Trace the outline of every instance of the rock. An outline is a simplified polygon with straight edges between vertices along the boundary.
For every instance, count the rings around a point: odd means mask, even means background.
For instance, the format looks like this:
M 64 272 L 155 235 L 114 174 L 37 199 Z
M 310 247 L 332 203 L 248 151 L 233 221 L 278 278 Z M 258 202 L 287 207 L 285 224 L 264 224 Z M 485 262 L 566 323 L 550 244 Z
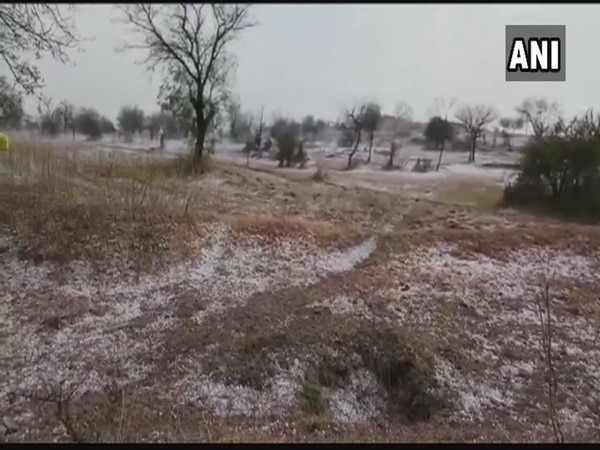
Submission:
M 17 431 L 18 430 L 18 426 L 15 421 L 11 418 L 7 416 L 4 416 L 2 420 L 3 424 L 6 429 L 6 430 L 5 434 L 9 434 Z
M 7 429 L 4 425 L 0 424 L 0 438 L 8 434 L 8 430 Z

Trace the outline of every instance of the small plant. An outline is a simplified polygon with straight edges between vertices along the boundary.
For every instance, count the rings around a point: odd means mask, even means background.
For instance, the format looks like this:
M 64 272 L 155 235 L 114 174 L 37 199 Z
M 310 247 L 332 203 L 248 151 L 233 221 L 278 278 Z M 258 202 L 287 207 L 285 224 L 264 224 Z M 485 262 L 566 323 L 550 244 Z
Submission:
M 556 443 L 564 443 L 565 439 L 560 421 L 558 416 L 557 405 L 558 378 L 555 368 L 555 364 L 553 350 L 553 343 L 554 333 L 551 309 L 551 305 L 550 284 L 551 280 L 546 272 L 543 279 L 543 287 L 542 294 L 538 297 L 537 306 L 537 311 L 540 328 L 540 339 L 543 357 L 545 372 L 545 378 L 547 390 L 548 410 L 551 424 Z
M 327 403 L 322 395 L 322 390 L 320 385 L 307 380 L 305 380 L 302 386 L 302 390 L 300 394 L 303 401 L 303 408 L 306 412 L 311 413 L 317 415 L 321 414 L 327 407 Z

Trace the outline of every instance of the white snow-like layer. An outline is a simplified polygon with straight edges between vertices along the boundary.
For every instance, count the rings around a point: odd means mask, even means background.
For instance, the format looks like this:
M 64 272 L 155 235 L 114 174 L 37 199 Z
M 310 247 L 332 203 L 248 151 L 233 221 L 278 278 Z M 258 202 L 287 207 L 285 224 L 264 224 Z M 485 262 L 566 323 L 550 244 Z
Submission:
M 409 324 L 435 336 L 439 340 L 448 342 L 460 336 L 464 346 L 460 351 L 470 359 L 483 364 L 483 371 L 475 374 L 457 370 L 448 360 L 438 359 L 436 367 L 436 376 L 443 390 L 452 394 L 456 402 L 455 416 L 468 419 L 480 419 L 489 409 L 502 409 L 519 418 L 526 414 L 514 405 L 526 388 L 543 390 L 543 386 L 532 386 L 531 374 L 542 369 L 537 302 L 541 295 L 544 277 L 549 277 L 555 307 L 563 305 L 565 292 L 555 284 L 559 282 L 585 282 L 600 287 L 600 275 L 597 271 L 599 257 L 595 254 L 581 255 L 549 248 L 534 247 L 514 251 L 499 260 L 480 254 L 457 256 L 456 246 L 439 245 L 432 247 L 418 249 L 390 263 L 388 267 L 381 269 L 392 273 L 411 274 L 410 288 L 406 289 L 403 282 L 398 282 L 395 287 L 380 289 L 374 295 L 389 299 L 388 310 L 395 314 L 400 324 Z M 564 349 L 561 361 L 570 367 L 569 376 L 564 377 L 559 388 L 568 398 L 564 415 L 576 417 L 586 412 L 585 403 L 592 387 L 600 382 L 600 352 L 592 349 L 600 339 L 599 330 L 589 317 L 555 313 L 554 318 L 556 355 Z M 444 318 L 446 305 L 457 305 L 458 315 L 452 316 L 450 328 Z M 503 353 L 507 348 L 518 353 L 517 359 L 505 357 Z M 449 289 L 440 289 L 440 283 L 447 285 Z
M 320 302 L 315 302 L 307 306 L 310 308 L 327 308 L 331 314 L 353 314 L 370 320 L 373 316 L 363 300 L 359 298 L 355 300 L 350 296 L 342 294 L 332 298 L 325 299 Z
M 385 393 L 372 372 L 363 369 L 351 373 L 348 385 L 341 389 L 335 389 L 324 395 L 329 400 L 329 406 L 334 421 L 342 423 L 356 423 L 367 422 L 378 417 L 383 413 L 385 406 Z
M 209 408 L 218 416 L 252 416 L 261 417 L 285 413 L 287 409 L 293 405 L 296 400 L 302 382 L 305 366 L 296 359 L 288 370 L 279 369 L 275 375 L 261 391 L 249 387 L 238 385 L 226 385 L 220 382 L 215 382 L 207 375 L 202 373 L 202 367 L 197 364 L 192 364 L 187 368 L 188 374 L 179 381 L 165 397 L 180 404 L 193 404 Z
M 194 318 L 200 323 L 206 316 L 240 304 L 255 293 L 292 285 L 308 285 L 331 272 L 350 270 L 354 265 L 369 257 L 376 247 L 375 241 L 370 239 L 357 246 L 342 251 L 326 252 L 315 243 L 284 239 L 269 248 L 249 236 L 241 244 L 230 239 L 232 232 L 227 227 L 212 225 L 206 241 L 201 242 L 199 255 L 191 261 L 177 265 L 159 275 L 144 275 L 137 279 L 130 274 L 108 273 L 97 275 L 84 262 L 76 262 L 68 266 L 60 286 L 53 277 L 54 265 L 46 263 L 37 266 L 18 259 L 14 252 L 2 254 L 0 277 L 2 322 L 0 331 L 6 335 L 1 355 L 7 357 L 7 375 L 0 383 L 0 398 L 10 392 L 36 390 L 48 385 L 55 386 L 62 380 L 77 380 L 96 372 L 85 385 L 88 389 L 99 388 L 111 377 L 122 383 L 142 379 L 153 371 L 153 365 L 146 360 L 160 351 L 161 337 L 179 323 L 173 316 L 173 304 L 179 289 L 184 289 L 206 302 L 206 308 Z M 41 323 L 33 323 L 19 312 L 20 307 L 27 308 L 29 302 L 50 302 L 59 298 L 68 298 L 88 303 L 90 310 L 73 323 L 62 323 L 59 330 L 44 328 Z M 100 373 L 114 369 L 118 374 Z M 135 329 L 136 337 L 129 332 Z M 47 315 L 53 315 L 50 307 Z
M 480 419 L 485 411 L 490 407 L 500 407 L 507 408 L 511 407 L 513 403 L 512 392 L 508 391 L 502 391 L 485 380 L 476 380 L 469 376 L 462 374 L 450 363 L 440 358 L 436 363 L 435 368 L 435 373 L 436 379 L 441 387 L 442 391 L 451 397 L 456 395 L 457 399 L 457 407 L 455 416 L 473 419 Z

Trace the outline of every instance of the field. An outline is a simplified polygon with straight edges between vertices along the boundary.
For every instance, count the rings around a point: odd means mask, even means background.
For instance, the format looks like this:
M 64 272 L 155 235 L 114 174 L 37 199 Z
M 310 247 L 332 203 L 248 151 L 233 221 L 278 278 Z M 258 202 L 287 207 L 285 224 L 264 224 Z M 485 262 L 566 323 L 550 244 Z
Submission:
M 519 152 L 491 151 L 478 153 L 478 165 L 465 165 L 466 153 L 447 152 L 441 172 L 382 171 L 386 155 L 376 152 L 373 162 L 351 171 L 342 170 L 345 157 L 332 148 L 310 150 L 311 161 L 306 169 L 277 169 L 275 161 L 251 159 L 249 169 L 239 148 L 223 144 L 204 175 L 192 176 L 181 148 L 174 144 L 166 155 L 131 146 L 52 143 L 23 138 L 12 149 L 0 154 L 0 412 L 6 441 L 110 442 L 243 441 L 311 442 L 554 441 L 549 412 L 555 411 L 566 442 L 600 440 L 600 352 L 598 348 L 600 313 L 600 229 L 533 216 L 499 207 L 503 183 L 513 175 L 510 170 L 485 165 L 516 162 Z M 546 370 L 539 313 L 547 289 L 552 308 L 553 362 L 558 378 L 554 409 L 548 406 Z M 436 157 L 436 153 L 403 146 L 398 158 Z M 324 161 L 327 177 L 322 181 L 312 180 L 317 159 Z

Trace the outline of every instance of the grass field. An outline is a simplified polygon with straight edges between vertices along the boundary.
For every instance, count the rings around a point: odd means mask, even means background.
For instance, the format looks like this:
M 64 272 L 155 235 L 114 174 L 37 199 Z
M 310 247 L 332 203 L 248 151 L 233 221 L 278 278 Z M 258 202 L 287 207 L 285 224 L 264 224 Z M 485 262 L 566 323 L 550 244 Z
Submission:
M 548 285 L 554 342 L 553 357 L 558 380 L 555 411 L 567 442 L 600 440 L 600 354 L 598 350 L 600 314 L 600 231 L 597 227 L 559 222 L 499 208 L 500 188 L 488 183 L 430 183 L 428 196 L 343 182 L 341 173 L 322 183 L 308 175 L 296 179 L 213 160 L 208 173 L 193 177 L 186 158 L 163 160 L 155 156 L 71 150 L 56 152 L 43 144 L 19 143 L 0 155 L 0 407 L 6 442 L 39 441 L 79 442 L 274 441 L 532 442 L 556 440 L 550 422 L 538 305 Z

